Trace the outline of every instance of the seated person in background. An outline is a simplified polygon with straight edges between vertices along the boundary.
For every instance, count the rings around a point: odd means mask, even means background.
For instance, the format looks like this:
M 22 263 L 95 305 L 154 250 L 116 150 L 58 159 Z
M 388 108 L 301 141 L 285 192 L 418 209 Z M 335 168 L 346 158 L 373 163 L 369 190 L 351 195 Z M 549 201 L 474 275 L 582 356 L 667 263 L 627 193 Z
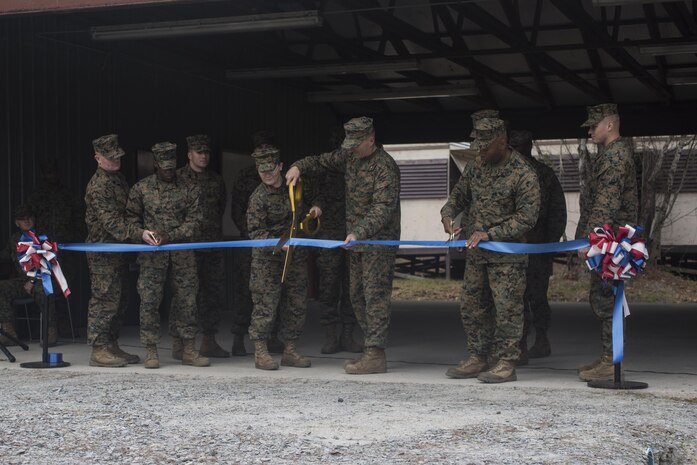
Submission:
M 39 308 L 46 302 L 49 306 L 48 346 L 54 346 L 57 341 L 57 328 L 55 316 L 55 304 L 53 298 L 48 298 L 44 293 L 40 280 L 36 281 L 28 277 L 20 267 L 17 258 L 16 247 L 22 233 L 28 231 L 34 227 L 34 215 L 28 205 L 20 205 L 15 208 L 14 215 L 15 225 L 20 229 L 11 236 L 5 249 L 4 253 L 15 265 L 15 276 L 7 280 L 0 281 L 0 325 L 4 331 L 17 339 L 15 324 L 15 316 L 11 301 L 32 295 Z M 0 335 L 0 343 L 7 346 L 15 345 L 12 341 Z

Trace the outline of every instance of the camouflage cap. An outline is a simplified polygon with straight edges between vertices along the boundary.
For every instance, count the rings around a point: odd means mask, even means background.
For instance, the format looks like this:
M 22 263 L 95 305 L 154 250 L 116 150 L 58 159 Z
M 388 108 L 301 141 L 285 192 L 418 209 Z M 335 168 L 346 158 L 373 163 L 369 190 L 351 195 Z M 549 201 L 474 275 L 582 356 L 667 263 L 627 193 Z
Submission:
M 185 139 L 187 140 L 188 150 L 199 152 L 210 152 L 210 139 L 208 135 L 202 134 L 197 135 L 189 136 Z
M 484 109 L 476 112 L 471 115 L 471 117 L 473 121 L 479 120 L 485 118 L 499 118 L 499 111 L 497 110 L 488 109 Z
M 609 116 L 616 115 L 618 114 L 617 105 L 612 103 L 606 103 L 587 107 L 587 120 L 580 127 L 589 127 L 597 124 L 605 118 Z
M 153 153 L 154 160 L 157 167 L 164 169 L 176 169 L 176 144 L 169 142 L 161 142 L 153 145 L 151 149 Z
M 258 171 L 265 172 L 271 171 L 276 168 L 280 160 L 280 152 L 278 148 L 271 146 L 262 148 L 258 146 L 252 154 L 256 164 Z
M 95 153 L 99 153 L 107 159 L 114 160 L 123 156 L 126 152 L 118 145 L 118 136 L 115 134 L 108 134 L 100 137 L 92 141 Z
M 13 217 L 15 220 L 33 217 L 35 217 L 30 205 L 22 203 L 14 207 L 13 212 Z
M 345 137 L 341 146 L 344 149 L 351 149 L 357 147 L 365 138 L 374 133 L 373 120 L 368 117 L 358 117 L 350 120 L 344 124 Z
M 469 136 L 474 139 L 470 146 L 473 150 L 479 151 L 489 146 L 493 141 L 495 139 L 506 132 L 505 126 L 505 122 L 497 117 L 491 117 L 489 116 L 483 117 L 479 114 L 482 112 L 477 112 L 471 116 L 473 121 L 473 129 Z M 497 113 L 493 110 L 488 110 Z

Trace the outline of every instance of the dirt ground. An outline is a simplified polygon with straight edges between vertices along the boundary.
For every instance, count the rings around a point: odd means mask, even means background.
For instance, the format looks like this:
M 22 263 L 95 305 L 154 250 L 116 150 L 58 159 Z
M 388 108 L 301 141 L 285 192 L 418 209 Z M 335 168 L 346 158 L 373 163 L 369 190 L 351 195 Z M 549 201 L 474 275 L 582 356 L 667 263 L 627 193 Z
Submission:
M 697 279 L 685 277 L 666 271 L 659 267 L 648 270 L 635 279 L 628 281 L 626 285 L 629 302 L 680 304 L 685 303 L 697 303 Z M 457 301 L 460 295 L 462 286 L 462 280 L 447 280 L 440 278 L 418 278 L 414 279 L 395 279 L 393 290 L 393 299 L 423 301 L 434 300 Z M 589 283 L 588 270 L 578 267 L 570 273 L 565 264 L 555 263 L 554 272 L 550 280 L 548 296 L 551 302 L 586 302 L 588 298 Z

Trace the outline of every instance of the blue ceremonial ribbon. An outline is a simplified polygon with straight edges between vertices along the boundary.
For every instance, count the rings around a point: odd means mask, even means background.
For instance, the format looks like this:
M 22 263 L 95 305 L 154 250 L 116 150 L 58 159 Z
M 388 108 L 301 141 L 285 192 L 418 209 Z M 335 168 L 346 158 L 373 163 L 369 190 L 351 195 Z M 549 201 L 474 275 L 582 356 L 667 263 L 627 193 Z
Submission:
M 624 351 L 623 321 L 624 317 L 623 311 L 624 289 L 624 281 L 619 280 L 614 290 L 615 296 L 613 312 L 612 330 L 613 346 L 613 363 L 618 364 L 623 361 Z
M 168 244 L 159 246 L 153 246 L 145 244 L 97 243 L 72 243 L 60 244 L 60 249 L 68 251 L 97 252 L 146 252 L 200 249 L 226 248 L 275 247 L 280 239 L 274 239 L 249 240 Z M 518 254 L 529 254 L 567 252 L 581 249 L 589 246 L 588 240 L 583 239 L 572 241 L 538 244 L 485 241 L 480 242 L 477 247 L 496 252 Z M 467 240 L 449 241 L 409 241 L 387 240 L 361 240 L 349 242 L 348 247 L 355 245 L 410 246 L 459 248 L 467 246 Z M 290 238 L 286 244 L 290 246 L 305 246 L 323 248 L 336 248 L 344 246 L 344 242 L 339 240 L 330 240 L 303 238 Z

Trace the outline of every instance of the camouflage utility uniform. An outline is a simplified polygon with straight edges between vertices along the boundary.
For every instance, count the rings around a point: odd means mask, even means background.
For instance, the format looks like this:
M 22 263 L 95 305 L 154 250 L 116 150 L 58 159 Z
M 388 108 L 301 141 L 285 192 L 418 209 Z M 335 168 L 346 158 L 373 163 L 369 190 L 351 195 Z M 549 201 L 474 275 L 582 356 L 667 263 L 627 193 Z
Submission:
M 520 254 L 506 254 L 475 248 L 467 251 L 461 307 L 461 316 L 467 336 L 468 352 L 486 359 L 489 355 L 502 360 L 517 360 L 519 353 L 519 344 L 523 328 L 523 297 L 525 286 L 525 268 L 528 256 Z M 507 162 L 499 166 L 484 164 L 480 160 L 467 164 L 460 179 L 452 191 L 447 202 L 441 210 L 441 216 L 452 218 L 469 206 L 469 219 L 473 231 L 485 231 L 491 241 L 524 242 L 526 232 L 533 227 L 537 218 L 540 202 L 539 187 L 536 175 L 518 152 L 512 151 Z M 493 298 L 495 312 L 483 305 L 489 289 Z
M 307 253 L 303 247 L 296 247 L 283 284 L 281 280 L 286 252 L 273 255 L 273 248 L 253 248 L 252 253 L 251 276 L 249 284 L 252 296 L 253 306 L 249 335 L 251 340 L 269 340 L 276 318 L 280 316 L 280 327 L 279 336 L 284 341 L 295 341 L 300 337 L 305 322 L 307 306 L 307 269 L 306 265 Z M 283 185 L 277 188 L 262 183 L 255 190 L 250 198 L 247 213 L 247 222 L 249 235 L 252 240 L 278 238 L 287 233 L 292 221 L 292 214 L 287 186 Z M 299 217 L 304 211 L 304 206 L 301 202 L 296 208 Z
M 332 249 L 318 249 L 317 266 L 319 274 L 319 290 L 318 300 L 322 310 L 320 322 L 323 326 L 335 325 L 339 323 L 353 327 L 356 323 L 356 318 L 350 300 L 350 288 L 349 288 L 347 251 L 341 248 Z M 346 236 L 346 215 L 345 184 L 343 174 L 335 172 L 331 172 L 313 179 L 313 183 L 321 194 L 324 207 L 321 219 L 321 227 L 317 237 L 321 239 L 336 240 L 344 240 Z
M 234 298 L 233 319 L 231 332 L 236 335 L 241 336 L 247 333 L 250 323 L 253 304 L 249 285 L 250 281 L 252 254 L 251 248 L 238 248 L 233 250 L 234 261 L 235 265 L 233 273 L 233 294 Z M 260 184 L 260 177 L 254 164 L 240 171 L 231 190 L 231 218 L 239 230 L 242 239 L 249 239 L 247 223 L 247 211 L 251 195 Z
M 606 146 L 602 154 L 596 156 L 591 167 L 592 174 L 586 187 L 586 201 L 582 207 L 576 234 L 577 239 L 587 238 L 593 228 L 609 224 L 613 230 L 620 226 L 628 224 L 634 225 L 637 220 L 638 211 L 637 188 L 632 146 L 630 141 L 620 137 Z M 594 271 L 590 277 L 591 282 L 589 298 L 592 309 L 601 322 L 601 341 L 604 354 L 612 354 L 612 318 L 614 298 L 613 289 L 599 277 Z
M 128 302 L 127 273 L 126 256 L 122 253 L 99 253 L 87 252 L 87 259 L 90 273 L 91 293 L 88 309 L 88 343 L 92 345 L 104 345 L 117 340 Z M 106 172 L 99 167 L 87 185 L 85 199 L 86 207 L 86 221 L 88 232 L 86 243 L 116 243 L 140 239 L 133 236 L 130 228 L 125 219 L 125 214 L 129 191 L 128 183 L 121 172 Z
M 222 249 L 196 249 L 194 253 L 198 271 L 199 289 L 197 297 L 198 319 L 203 334 L 215 334 L 221 319 L 221 310 L 224 306 L 225 295 L 224 270 L 224 254 Z M 210 170 L 199 173 L 195 171 L 188 164 L 177 171 L 177 179 L 184 185 L 188 185 L 200 192 L 199 205 L 201 209 L 200 215 L 203 219 L 199 233 L 193 240 L 199 242 L 212 242 L 222 240 L 222 216 L 224 212 L 226 203 L 226 187 L 221 175 Z
M 373 153 L 361 159 L 346 150 L 339 150 L 302 159 L 294 164 L 304 175 L 317 176 L 330 171 L 344 173 L 346 210 L 346 233 L 355 235 L 358 240 L 399 240 L 401 211 L 399 198 L 400 180 L 399 169 L 391 156 L 380 146 Z M 356 245 L 349 250 L 351 302 L 356 316 L 365 336 L 365 347 L 384 348 L 387 343 L 392 285 L 396 247 L 369 245 Z
M 519 151 L 537 174 L 540 190 L 540 210 L 536 224 L 526 235 L 526 242 L 531 243 L 551 243 L 559 241 L 565 230 L 567 218 L 564 191 L 553 169 L 542 162 L 532 157 L 532 134 L 528 131 L 512 131 L 510 145 Z M 551 352 L 546 334 L 549 328 L 551 319 L 551 311 L 547 297 L 550 277 L 553 271 L 554 253 L 547 254 L 529 254 L 526 273 L 525 308 L 524 333 L 521 348 L 524 358 L 527 351 L 527 339 L 531 325 L 535 327 L 536 336 L 535 343 L 531 350 L 530 357 L 534 358 L 548 356 Z
M 147 346 L 158 345 L 160 338 L 160 324 L 159 309 L 167 276 L 171 278 L 173 296 L 171 304 L 170 318 L 176 322 L 173 326 L 176 336 L 186 340 L 193 340 L 197 332 L 196 298 L 198 290 L 198 278 L 193 250 L 141 252 L 138 258 L 140 269 L 137 287 L 141 299 L 140 312 L 140 332 L 141 342 Z M 199 191 L 176 177 L 172 182 L 163 182 L 155 174 L 141 180 L 132 187 L 127 204 L 127 218 L 134 226 L 138 235 L 142 234 L 145 229 L 158 232 L 165 232 L 169 237 L 170 242 L 189 242 L 199 235 L 198 230 L 202 220 L 199 199 Z

